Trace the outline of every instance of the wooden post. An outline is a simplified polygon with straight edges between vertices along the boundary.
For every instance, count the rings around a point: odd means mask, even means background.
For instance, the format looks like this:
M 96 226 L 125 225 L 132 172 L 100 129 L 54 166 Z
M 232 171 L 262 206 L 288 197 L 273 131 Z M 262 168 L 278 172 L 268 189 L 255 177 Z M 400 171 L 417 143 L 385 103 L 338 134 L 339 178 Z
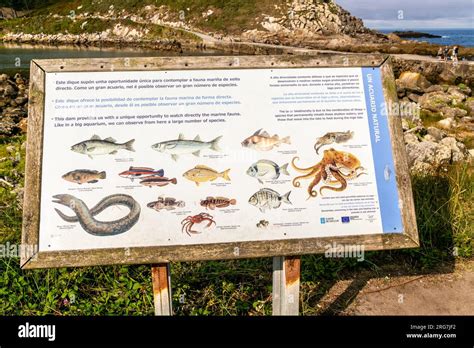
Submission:
M 272 309 L 273 315 L 299 315 L 299 298 L 300 276 L 300 256 L 293 256 L 287 257 L 281 256 L 273 258 L 273 280 L 272 303 Z
M 172 301 L 171 288 L 170 267 L 170 263 L 165 263 L 152 266 L 152 279 L 154 300 L 155 314 L 157 316 L 161 315 L 164 316 L 168 315 L 172 315 Z

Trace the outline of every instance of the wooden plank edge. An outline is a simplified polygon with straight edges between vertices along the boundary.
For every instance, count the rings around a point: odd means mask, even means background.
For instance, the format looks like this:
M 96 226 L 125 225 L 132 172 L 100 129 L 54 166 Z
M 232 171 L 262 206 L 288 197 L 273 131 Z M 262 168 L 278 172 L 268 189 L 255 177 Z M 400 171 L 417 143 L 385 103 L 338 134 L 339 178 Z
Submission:
M 22 219 L 22 232 L 21 243 L 28 251 L 36 249 L 36 252 L 26 254 L 21 252 L 20 264 L 21 268 L 25 268 L 38 255 L 39 235 L 40 208 L 41 186 L 41 177 L 42 155 L 43 139 L 45 84 L 45 72 L 33 59 L 30 64 L 30 81 L 29 94 L 28 117 L 27 146 L 25 164 L 25 180 Z

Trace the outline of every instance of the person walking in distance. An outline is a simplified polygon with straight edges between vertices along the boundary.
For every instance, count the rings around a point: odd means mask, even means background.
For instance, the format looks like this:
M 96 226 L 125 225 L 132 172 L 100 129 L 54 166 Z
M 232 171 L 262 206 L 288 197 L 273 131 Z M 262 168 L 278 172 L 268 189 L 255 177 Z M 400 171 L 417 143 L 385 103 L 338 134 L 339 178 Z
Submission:
M 458 61 L 458 50 L 459 50 L 458 46 L 454 46 L 452 52 L 452 59 L 454 63 L 457 63 Z
M 437 57 L 440 61 L 443 57 L 443 48 L 440 46 L 437 53 Z
M 445 46 L 443 53 L 445 63 L 446 61 L 447 63 L 449 51 L 449 47 L 447 46 Z

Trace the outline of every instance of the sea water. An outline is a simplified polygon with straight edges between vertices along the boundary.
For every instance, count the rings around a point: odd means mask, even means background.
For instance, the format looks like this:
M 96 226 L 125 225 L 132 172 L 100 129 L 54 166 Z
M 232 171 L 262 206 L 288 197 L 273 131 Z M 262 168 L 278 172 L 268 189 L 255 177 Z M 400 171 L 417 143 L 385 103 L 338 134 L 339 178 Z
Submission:
M 462 29 L 428 29 L 430 28 L 422 29 L 407 29 L 404 28 L 400 29 L 379 29 L 379 31 L 386 34 L 396 31 L 405 31 L 412 30 L 418 32 L 429 33 L 429 34 L 441 36 L 441 38 L 406 38 L 407 40 L 424 41 L 431 43 L 446 46 L 444 45 L 451 46 L 458 45 L 466 47 L 474 47 L 474 28 Z

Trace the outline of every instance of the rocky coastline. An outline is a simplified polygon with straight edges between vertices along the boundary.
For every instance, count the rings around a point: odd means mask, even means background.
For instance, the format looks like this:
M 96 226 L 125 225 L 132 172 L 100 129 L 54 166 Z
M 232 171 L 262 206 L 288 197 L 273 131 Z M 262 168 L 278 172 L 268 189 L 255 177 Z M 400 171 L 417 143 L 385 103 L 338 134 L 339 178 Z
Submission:
M 331 0 L 277 0 L 271 9 L 258 9 L 256 4 L 253 12 L 241 25 L 215 26 L 208 24 L 218 21 L 223 9 L 210 6 L 200 13 L 187 9 L 178 11 L 167 5 L 148 5 L 132 9 L 120 9 L 112 4 L 106 10 L 91 12 L 80 6 L 71 10 L 74 16 L 55 13 L 43 14 L 31 18 L 36 22 L 45 22 L 41 27 L 29 26 L 28 17 L 19 18 L 25 25 L 8 25 L 0 23 L 0 40 L 4 42 L 59 45 L 111 46 L 136 46 L 176 51 L 201 49 L 211 42 L 225 52 L 235 52 L 236 43 L 266 44 L 325 50 L 366 53 L 404 53 L 436 56 L 439 45 L 416 42 L 402 38 L 394 34 L 385 35 L 365 27 L 362 20 L 354 16 Z M 246 54 L 260 54 L 261 47 L 240 44 Z M 461 47 L 459 54 L 467 59 L 474 57 L 474 49 Z M 52 29 L 60 26 L 60 31 Z

